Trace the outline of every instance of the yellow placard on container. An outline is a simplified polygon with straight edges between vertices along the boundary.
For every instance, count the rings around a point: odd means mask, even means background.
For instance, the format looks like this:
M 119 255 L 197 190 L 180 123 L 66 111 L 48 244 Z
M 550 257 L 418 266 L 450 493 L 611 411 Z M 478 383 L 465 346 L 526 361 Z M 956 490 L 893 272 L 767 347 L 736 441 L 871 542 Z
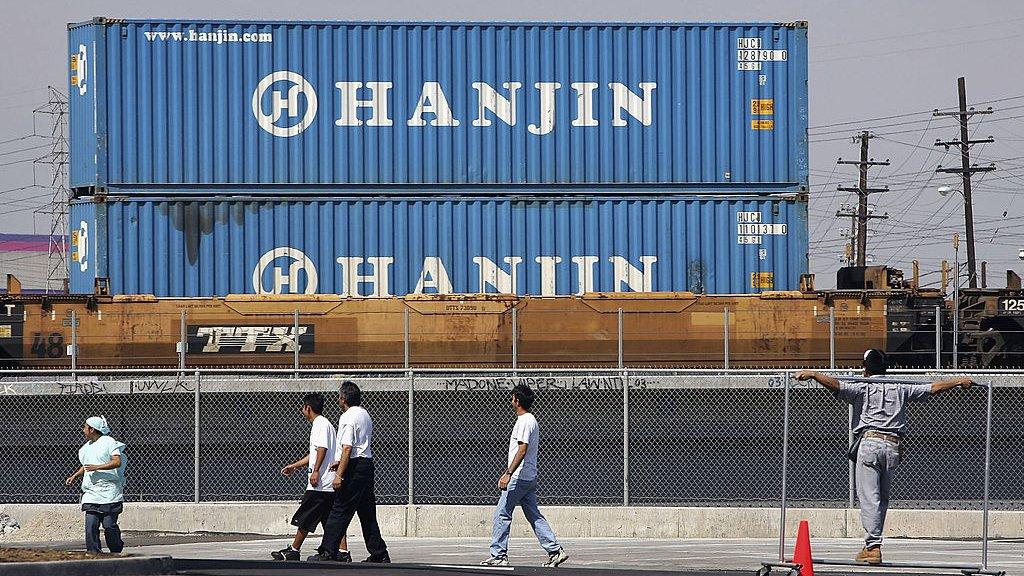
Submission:
M 773 99 L 752 99 L 750 102 L 751 106 L 750 110 L 752 115 L 773 115 L 774 111 L 774 103 Z
M 751 120 L 751 130 L 774 130 L 774 121 L 769 119 L 765 120 L 753 119 L 755 120 Z
M 12 327 L 9 323 L 5 325 L 0 325 L 0 338 L 12 338 Z
M 751 274 L 751 288 L 760 289 L 774 289 L 774 273 L 770 272 L 755 272 Z

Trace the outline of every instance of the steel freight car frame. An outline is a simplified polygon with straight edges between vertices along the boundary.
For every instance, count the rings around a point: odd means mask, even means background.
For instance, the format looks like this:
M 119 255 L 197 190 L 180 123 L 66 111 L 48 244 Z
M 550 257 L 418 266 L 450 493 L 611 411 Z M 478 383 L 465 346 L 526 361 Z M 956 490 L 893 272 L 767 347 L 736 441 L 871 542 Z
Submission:
M 690 293 L 604 294 L 552 298 L 497 295 L 346 299 L 336 296 L 233 296 L 225 298 L 161 299 L 149 296 L 10 296 L 0 299 L 0 326 L 7 337 L 0 339 L 1 362 L 7 367 L 185 367 L 323 367 L 327 368 L 466 367 L 720 367 L 728 355 L 728 367 L 850 366 L 859 361 L 863 348 L 891 346 L 886 315 L 891 300 L 907 296 L 889 291 L 852 291 L 820 293 L 778 292 L 755 295 L 705 296 Z M 931 352 L 903 357 L 927 365 Z

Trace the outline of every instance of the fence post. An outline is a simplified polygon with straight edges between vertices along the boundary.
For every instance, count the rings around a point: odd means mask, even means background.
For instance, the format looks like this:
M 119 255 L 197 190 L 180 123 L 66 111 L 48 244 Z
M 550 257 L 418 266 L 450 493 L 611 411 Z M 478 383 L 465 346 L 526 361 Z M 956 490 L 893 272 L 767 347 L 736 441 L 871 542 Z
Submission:
M 193 471 L 194 491 L 194 495 L 193 499 L 194 503 L 200 503 L 200 398 L 201 378 L 200 371 L 196 369 L 195 374 L 194 399 L 194 467 Z
M 855 463 L 847 458 L 848 470 L 848 508 L 852 509 L 854 506 L 856 491 L 856 476 Z M 853 425 L 854 411 L 852 405 L 848 405 L 848 446 L 852 446 L 854 440 Z
M 835 343 L 835 311 L 834 306 L 829 306 L 829 364 L 831 369 L 836 369 Z
M 293 333 L 294 337 L 293 352 L 293 360 L 294 378 L 299 379 L 300 355 L 300 342 L 299 323 L 300 313 L 298 309 L 295 309 L 293 316 Z
M 186 310 L 182 310 L 180 314 L 180 327 L 178 348 L 179 364 L 179 369 L 180 371 L 185 369 L 186 361 L 185 356 L 187 337 Z
M 620 306 L 617 311 L 617 365 L 621 372 L 623 395 L 623 506 L 629 506 L 629 396 L 628 373 L 624 366 L 624 344 L 623 340 L 624 326 L 623 310 Z
M 512 333 L 511 349 L 512 357 L 511 363 L 513 372 L 517 371 L 518 363 L 518 333 L 517 308 L 513 307 L 511 311 L 512 317 L 511 316 L 512 326 L 511 325 Z
M 941 369 L 942 332 L 941 311 L 941 306 L 935 306 L 935 369 Z
M 620 307 L 617 312 L 617 364 L 618 368 L 622 369 L 624 365 L 623 344 L 623 309 Z
M 77 332 L 77 316 L 76 311 L 72 310 L 71 313 L 71 344 L 70 351 L 71 361 L 72 379 L 77 381 L 77 355 L 78 351 Z
M 410 365 L 410 317 L 409 310 L 406 306 L 403 310 L 403 365 L 406 370 L 408 370 Z
M 413 427 L 414 421 L 414 373 L 411 369 L 406 371 L 408 383 L 408 403 L 407 425 L 408 429 L 407 444 L 407 502 L 409 506 L 414 505 L 414 474 L 413 470 L 414 462 L 414 431 Z
M 783 433 L 781 487 L 780 526 L 779 557 L 779 561 L 783 563 L 786 561 L 785 554 L 786 521 L 787 505 L 787 482 L 788 460 L 789 405 L 790 395 L 790 376 L 788 372 L 784 372 L 783 378 L 784 382 Z
M 729 327 L 730 314 L 727 307 L 723 309 L 723 318 L 724 322 L 723 325 L 724 347 L 724 369 L 728 370 L 730 366 L 730 357 L 729 342 L 730 338 Z
M 623 506 L 629 506 L 630 501 L 629 486 L 629 378 L 627 369 L 622 368 L 621 372 L 623 395 Z
M 982 538 L 982 560 L 981 567 L 983 571 L 988 570 L 988 547 L 989 525 L 990 489 L 991 456 L 992 412 L 994 389 L 994 382 L 990 380 L 986 390 L 987 399 L 986 414 L 985 447 L 984 470 L 983 513 Z

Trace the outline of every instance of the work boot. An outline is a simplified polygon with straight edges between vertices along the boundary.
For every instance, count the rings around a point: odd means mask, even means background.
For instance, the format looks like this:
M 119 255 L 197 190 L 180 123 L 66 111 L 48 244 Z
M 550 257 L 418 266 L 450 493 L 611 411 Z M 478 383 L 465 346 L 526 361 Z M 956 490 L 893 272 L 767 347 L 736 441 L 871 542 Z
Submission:
M 875 546 L 870 548 L 866 547 L 861 550 L 855 557 L 855 562 L 862 562 L 876 565 L 882 563 L 882 555 L 880 546 Z

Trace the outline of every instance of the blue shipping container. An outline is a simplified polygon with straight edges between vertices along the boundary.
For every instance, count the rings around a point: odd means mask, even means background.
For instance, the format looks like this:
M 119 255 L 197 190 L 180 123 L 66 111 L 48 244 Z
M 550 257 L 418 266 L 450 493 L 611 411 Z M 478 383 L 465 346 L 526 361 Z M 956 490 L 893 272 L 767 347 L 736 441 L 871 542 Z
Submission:
M 362 186 L 384 192 L 396 187 L 406 194 L 416 184 L 475 185 L 607 185 L 656 184 L 722 192 L 803 191 L 808 181 L 807 122 L 807 23 L 421 23 L 157 21 L 97 19 L 70 27 L 71 185 L 86 195 L 90 189 L 151 193 L 170 185 L 176 194 L 240 187 L 247 193 L 323 193 L 323 186 L 346 185 L 343 194 Z
M 581 197 L 576 195 L 557 198 L 360 199 L 334 198 L 280 200 L 232 199 L 205 201 L 134 198 L 74 201 L 71 206 L 72 247 L 71 291 L 92 293 L 96 277 L 109 278 L 110 293 L 167 296 L 220 296 L 239 293 L 333 293 L 356 297 L 435 293 L 507 293 L 539 295 L 568 295 L 594 291 L 687 291 L 711 293 L 738 293 L 798 289 L 800 275 L 807 272 L 807 202 L 791 197 Z

